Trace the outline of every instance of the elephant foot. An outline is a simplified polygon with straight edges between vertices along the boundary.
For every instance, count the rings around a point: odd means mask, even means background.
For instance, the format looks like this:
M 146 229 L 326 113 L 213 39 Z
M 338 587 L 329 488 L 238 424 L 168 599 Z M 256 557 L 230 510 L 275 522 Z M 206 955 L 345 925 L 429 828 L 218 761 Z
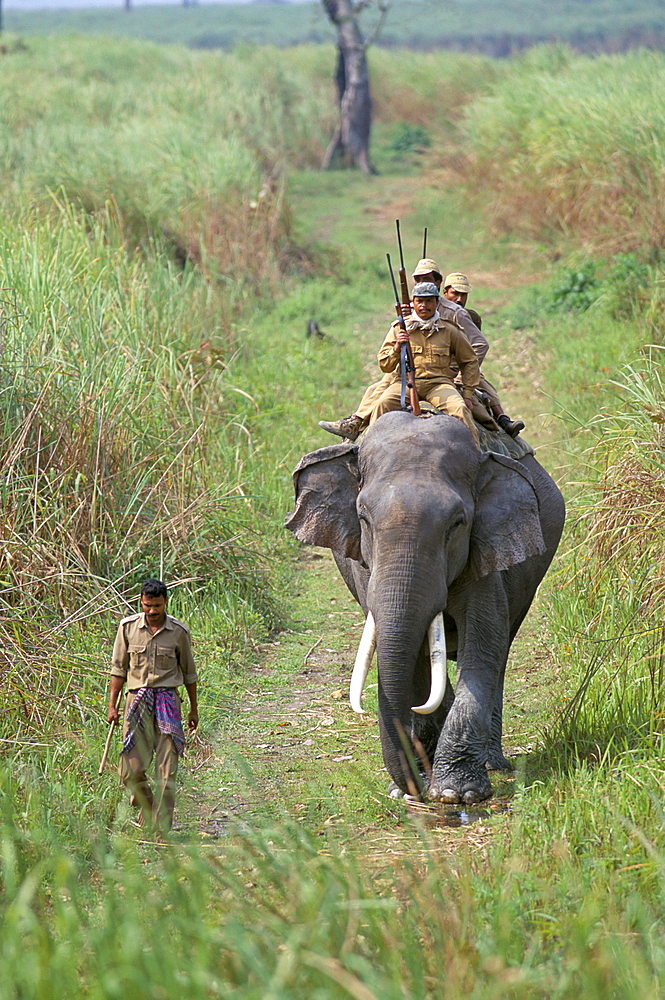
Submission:
M 391 781 L 387 789 L 387 793 L 390 798 L 396 799 L 400 799 L 404 797 L 406 793 L 404 793 L 394 781 Z
M 428 790 L 428 797 L 433 801 L 437 801 L 447 804 L 461 804 L 470 805 L 490 799 L 493 794 L 493 789 L 486 775 L 475 778 L 455 778 L 449 776 L 433 779 Z
M 397 784 L 393 781 L 391 781 L 386 792 L 390 798 L 414 801 L 423 801 L 422 796 L 414 796 L 401 790 Z
M 509 771 L 511 772 L 515 770 L 514 764 L 499 750 L 495 752 L 493 751 L 489 753 L 486 763 L 487 770 L 502 771 Z

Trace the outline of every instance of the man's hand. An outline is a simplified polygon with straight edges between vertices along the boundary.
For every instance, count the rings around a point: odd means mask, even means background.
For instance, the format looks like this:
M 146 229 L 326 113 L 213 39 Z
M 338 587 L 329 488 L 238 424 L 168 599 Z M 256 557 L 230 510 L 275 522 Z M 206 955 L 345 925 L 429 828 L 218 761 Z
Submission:
M 472 399 L 468 397 L 464 397 L 464 401 L 467 407 L 471 410 L 473 409 L 473 403 Z
M 402 303 L 400 305 L 400 310 L 401 314 L 404 319 L 409 319 L 412 314 L 412 307 L 411 303 L 406 304 Z
M 409 336 L 407 331 L 400 329 L 397 335 L 396 342 L 394 349 L 394 353 L 400 353 L 402 344 L 409 342 Z
M 190 706 L 188 716 L 188 728 L 191 733 L 198 727 L 199 719 L 198 709 L 197 686 L 196 682 L 186 682 L 185 686 L 189 699 Z
M 113 675 L 111 676 L 108 707 L 107 720 L 109 724 L 118 722 L 120 718 L 120 714 L 118 708 L 119 701 L 124 684 L 124 678 Z

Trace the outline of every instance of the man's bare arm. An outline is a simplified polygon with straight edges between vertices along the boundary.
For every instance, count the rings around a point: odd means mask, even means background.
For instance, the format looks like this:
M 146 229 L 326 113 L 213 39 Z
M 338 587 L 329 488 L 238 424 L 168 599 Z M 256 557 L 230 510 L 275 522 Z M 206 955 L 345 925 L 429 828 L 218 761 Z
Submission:
M 124 686 L 125 681 L 123 677 L 112 675 L 111 679 L 109 697 L 107 721 L 110 723 L 119 721 L 119 711 L 117 707 L 119 696 Z

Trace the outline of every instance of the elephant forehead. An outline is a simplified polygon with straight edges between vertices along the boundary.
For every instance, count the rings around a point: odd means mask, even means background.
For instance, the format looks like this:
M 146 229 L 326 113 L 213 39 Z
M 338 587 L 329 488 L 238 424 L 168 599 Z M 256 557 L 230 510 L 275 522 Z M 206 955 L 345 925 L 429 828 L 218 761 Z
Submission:
M 402 482 L 397 475 L 385 481 L 375 479 L 364 483 L 357 497 L 357 510 L 361 516 L 365 513 L 370 514 L 375 522 L 379 520 L 384 528 L 393 523 L 427 519 L 440 523 L 454 514 L 470 511 L 473 505 L 471 491 L 455 489 L 437 477 L 429 476 L 417 481 L 407 476 Z
M 415 447 L 400 447 L 396 449 L 378 449 L 363 457 L 360 466 L 361 489 L 371 489 L 379 492 L 390 488 L 393 492 L 405 489 L 420 488 L 426 491 L 452 491 L 472 495 L 481 464 L 482 454 L 476 450 L 471 451 L 461 448 L 446 448 L 437 443 L 433 448 Z
M 366 432 L 359 449 L 359 465 L 363 481 L 372 476 L 396 476 L 402 473 L 421 478 L 427 474 L 455 479 L 473 479 L 481 462 L 481 453 L 474 443 L 469 431 L 461 421 L 448 415 L 439 414 L 423 419 L 406 412 L 396 411 L 384 415 Z

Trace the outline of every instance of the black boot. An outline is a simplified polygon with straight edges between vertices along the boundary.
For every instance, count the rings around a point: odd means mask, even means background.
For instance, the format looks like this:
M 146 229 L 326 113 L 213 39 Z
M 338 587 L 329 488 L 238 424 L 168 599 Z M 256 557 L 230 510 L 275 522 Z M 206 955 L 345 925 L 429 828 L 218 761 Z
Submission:
M 501 428 L 512 437 L 515 438 L 525 427 L 525 423 L 519 420 L 515 421 L 511 420 L 509 416 L 504 413 L 497 418 L 497 422 Z

